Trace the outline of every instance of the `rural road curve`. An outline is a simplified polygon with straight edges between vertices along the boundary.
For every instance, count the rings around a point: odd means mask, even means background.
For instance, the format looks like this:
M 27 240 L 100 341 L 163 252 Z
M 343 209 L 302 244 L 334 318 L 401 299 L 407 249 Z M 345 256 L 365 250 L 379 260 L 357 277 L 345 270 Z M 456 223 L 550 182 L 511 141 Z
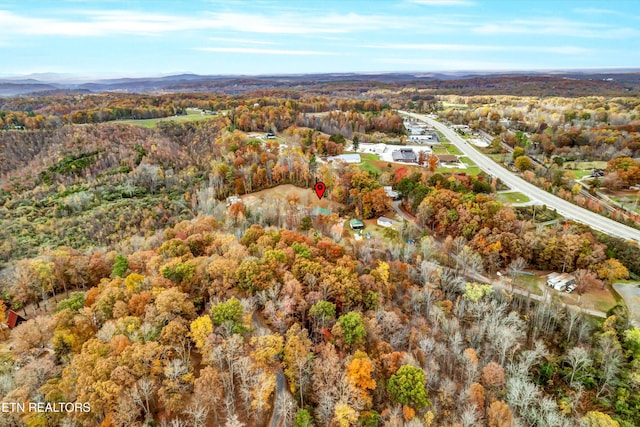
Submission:
M 534 186 L 506 169 L 488 157 L 479 152 L 447 126 L 422 114 L 411 113 L 404 111 L 398 112 L 430 124 L 445 135 L 447 139 L 483 170 L 491 175 L 500 179 L 511 188 L 522 193 L 556 211 L 564 217 L 587 225 L 598 231 L 627 240 L 634 240 L 637 245 L 640 241 L 640 231 L 575 205 Z

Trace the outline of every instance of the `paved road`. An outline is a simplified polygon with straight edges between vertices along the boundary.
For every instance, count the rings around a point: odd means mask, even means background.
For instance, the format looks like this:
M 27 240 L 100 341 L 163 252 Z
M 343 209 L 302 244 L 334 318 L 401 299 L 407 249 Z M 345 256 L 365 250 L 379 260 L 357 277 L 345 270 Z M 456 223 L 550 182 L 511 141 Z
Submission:
M 401 201 L 394 201 L 393 200 L 392 205 L 396 213 L 403 219 L 409 221 L 414 221 L 414 218 L 409 215 L 401 209 L 400 205 Z
M 564 200 L 532 185 L 503 167 L 471 146 L 454 131 L 443 124 L 424 115 L 400 111 L 399 112 L 428 123 L 440 131 L 462 152 L 482 169 L 491 175 L 500 179 L 515 191 L 519 191 L 549 208 L 553 209 L 566 218 L 583 223 L 597 230 L 610 235 L 640 243 L 640 231 L 594 213 Z

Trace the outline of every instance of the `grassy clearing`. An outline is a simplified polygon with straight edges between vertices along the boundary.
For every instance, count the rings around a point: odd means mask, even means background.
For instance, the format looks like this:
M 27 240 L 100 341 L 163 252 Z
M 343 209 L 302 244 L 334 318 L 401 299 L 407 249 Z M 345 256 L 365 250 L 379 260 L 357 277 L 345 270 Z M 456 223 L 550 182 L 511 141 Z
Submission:
M 446 147 L 440 146 L 436 146 L 438 147 L 434 147 L 433 150 L 434 154 L 449 154 Z
M 475 166 L 476 164 L 471 160 L 467 157 L 460 157 L 459 160 L 463 163 L 468 166 Z
M 521 274 L 517 274 L 514 279 L 514 285 L 525 289 L 530 291 L 535 294 L 542 295 L 541 286 L 545 285 L 544 284 L 544 278 L 539 277 L 534 275 Z
M 574 176 L 576 179 L 580 179 L 591 174 L 592 170 L 590 169 L 582 169 L 578 170 L 571 170 L 572 173 L 573 171 Z
M 379 160 L 379 156 L 375 154 L 371 153 L 360 153 L 361 159 L 364 161 L 375 161 Z
M 366 171 L 373 175 L 378 176 L 380 173 L 380 169 L 375 166 L 369 161 L 363 161 L 363 162 L 359 164 L 359 168 L 364 171 Z
M 495 161 L 500 163 L 504 163 L 505 154 L 484 154 L 488 157 Z
M 569 161 L 564 163 L 564 169 L 593 169 L 595 168 L 600 169 L 606 169 L 607 161 Z
M 467 167 L 467 168 L 463 170 L 467 175 L 472 175 L 476 176 L 480 174 L 482 172 L 480 168 L 476 166 L 470 166 L 472 167 Z
M 517 192 L 508 192 L 506 193 L 501 193 L 497 194 L 496 199 L 502 203 L 523 203 L 531 201 L 527 196 L 521 193 Z
M 446 144 L 445 147 L 447 151 L 448 154 L 458 155 L 462 155 L 463 154 L 455 145 L 451 144 Z
M 601 293 L 595 294 L 587 293 L 582 296 L 581 300 L 582 304 L 585 308 L 589 308 L 601 311 L 606 312 L 610 309 L 616 305 L 616 300 L 611 293 L 607 291 L 606 293 Z
M 470 107 L 469 106 L 465 104 L 451 103 L 446 101 L 442 101 L 442 104 L 443 108 L 448 108 L 463 109 L 467 109 Z
M 217 116 L 208 115 L 204 115 L 199 112 L 188 110 L 187 115 L 166 117 L 164 118 L 151 119 L 129 120 L 122 120 L 117 122 L 120 123 L 129 124 L 148 128 L 152 128 L 156 127 L 159 122 L 164 121 L 174 121 L 179 122 L 198 121 L 205 120 L 217 117 Z

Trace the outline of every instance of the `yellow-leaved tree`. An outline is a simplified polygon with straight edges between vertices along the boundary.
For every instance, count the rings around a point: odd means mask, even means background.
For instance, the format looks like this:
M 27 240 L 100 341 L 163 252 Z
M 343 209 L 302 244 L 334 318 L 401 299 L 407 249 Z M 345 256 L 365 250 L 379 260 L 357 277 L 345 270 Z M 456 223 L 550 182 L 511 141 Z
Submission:
M 213 331 L 213 325 L 210 316 L 204 315 L 194 320 L 190 325 L 190 331 L 189 335 L 198 349 L 198 350 L 202 350 L 204 348 L 206 339 Z
M 613 419 L 608 415 L 598 411 L 589 411 L 582 419 L 583 425 L 590 427 L 619 427 L 619 423 Z
M 350 385 L 355 388 L 365 403 L 370 405 L 371 401 L 368 391 L 376 388 L 376 381 L 372 378 L 373 366 L 371 360 L 365 352 L 359 350 L 354 353 L 353 360 L 347 365 L 347 379 Z

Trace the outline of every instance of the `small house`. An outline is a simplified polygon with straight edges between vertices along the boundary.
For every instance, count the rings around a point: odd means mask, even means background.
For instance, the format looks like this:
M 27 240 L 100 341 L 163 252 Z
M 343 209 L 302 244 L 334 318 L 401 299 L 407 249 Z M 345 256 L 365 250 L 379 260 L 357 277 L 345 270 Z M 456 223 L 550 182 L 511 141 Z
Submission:
M 364 224 L 361 220 L 357 219 L 351 219 L 349 222 L 349 224 L 352 230 L 360 230 L 364 229 Z
M 226 198 L 226 207 L 230 207 L 232 204 L 237 203 L 243 203 L 242 199 L 240 197 L 236 196 L 231 196 Z
M 436 155 L 438 159 L 439 164 L 450 163 L 457 163 L 458 161 L 458 157 L 454 155 L 447 154 L 445 155 Z
M 388 218 L 384 217 L 379 217 L 377 220 L 377 225 L 382 226 L 380 227 L 385 227 L 390 228 L 388 227 L 393 227 L 394 223 L 394 221 Z
M 384 186 L 383 188 L 385 192 L 386 195 L 393 200 L 397 200 L 401 197 L 400 196 L 399 192 L 393 190 L 391 186 Z
M 411 149 L 405 148 L 401 148 L 400 150 L 396 150 L 392 152 L 393 161 L 398 162 L 413 163 L 417 163 L 417 156 L 415 152 Z
M 20 324 L 26 321 L 27 319 L 23 317 L 13 310 L 9 310 L 8 315 L 7 321 L 7 325 L 12 329 L 19 325 Z

